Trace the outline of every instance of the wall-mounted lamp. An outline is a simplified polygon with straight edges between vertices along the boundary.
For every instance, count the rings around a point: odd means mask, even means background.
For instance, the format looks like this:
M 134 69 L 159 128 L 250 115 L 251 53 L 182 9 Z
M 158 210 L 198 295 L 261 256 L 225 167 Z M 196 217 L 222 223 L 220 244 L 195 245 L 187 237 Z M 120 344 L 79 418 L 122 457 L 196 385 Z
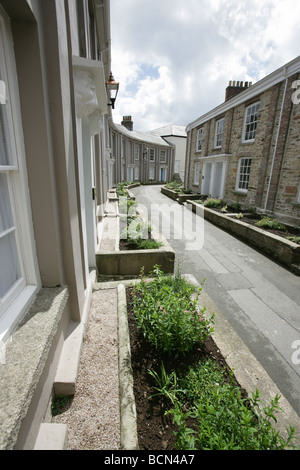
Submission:
M 111 71 L 109 79 L 106 83 L 107 93 L 109 98 L 111 102 L 107 104 L 109 105 L 107 106 L 112 106 L 112 109 L 114 109 L 114 104 L 118 93 L 119 87 L 119 82 L 116 82 L 113 76 L 113 75 Z

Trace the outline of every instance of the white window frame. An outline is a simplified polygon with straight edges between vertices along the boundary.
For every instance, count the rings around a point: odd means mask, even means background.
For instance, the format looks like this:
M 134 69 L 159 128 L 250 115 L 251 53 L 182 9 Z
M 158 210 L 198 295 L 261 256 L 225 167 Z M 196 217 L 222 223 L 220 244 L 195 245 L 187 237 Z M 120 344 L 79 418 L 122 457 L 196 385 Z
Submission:
M 149 162 L 155 162 L 155 150 L 154 148 L 150 148 L 149 151 Z
M 140 176 L 140 168 L 139 166 L 135 166 L 134 171 L 134 179 L 135 181 L 139 181 L 140 177 L 139 174 Z
M 220 119 L 219 118 L 216 122 L 215 133 L 215 148 L 221 148 L 223 143 L 224 125 L 225 119 L 224 117 Z
M 197 132 L 197 136 L 196 151 L 198 152 L 202 151 L 202 147 L 203 131 L 203 127 L 199 128 Z
M 236 191 L 238 192 L 247 193 L 249 185 L 251 168 L 252 159 L 248 157 L 242 157 L 239 159 L 238 166 L 237 176 L 236 183 Z
M 161 150 L 160 153 L 160 163 L 166 163 L 167 159 L 167 151 L 165 150 Z
M 136 161 L 139 161 L 140 159 L 140 145 L 136 144 L 135 143 L 134 150 L 134 157 Z
M 123 138 L 121 138 L 121 158 L 125 158 L 126 156 L 126 140 Z
M 256 133 L 257 126 L 258 122 L 260 106 L 260 102 L 256 102 L 248 106 L 245 111 L 244 124 L 243 128 L 242 141 L 244 143 L 252 143 L 255 141 Z
M 149 167 L 149 180 L 150 180 L 154 181 L 155 179 L 155 168 L 153 167 Z
M 132 165 L 131 165 L 127 167 L 127 181 L 132 182 L 134 181 L 134 169 Z
M 0 301 L 0 341 L 6 341 L 15 327 L 27 310 L 41 284 L 35 248 L 28 186 L 25 151 L 23 136 L 16 67 L 13 48 L 13 42 L 9 18 L 0 5 L 0 59 L 2 78 L 6 86 L 6 104 L 1 104 L 0 106 L 6 106 L 9 125 L 8 129 L 13 157 L 12 165 L 0 166 L 0 173 L 5 174 L 9 189 L 9 198 L 15 224 L 14 230 L 16 242 L 18 259 L 20 267 L 20 277 Z
M 196 162 L 195 164 L 194 173 L 194 186 L 199 186 L 200 182 L 200 162 Z

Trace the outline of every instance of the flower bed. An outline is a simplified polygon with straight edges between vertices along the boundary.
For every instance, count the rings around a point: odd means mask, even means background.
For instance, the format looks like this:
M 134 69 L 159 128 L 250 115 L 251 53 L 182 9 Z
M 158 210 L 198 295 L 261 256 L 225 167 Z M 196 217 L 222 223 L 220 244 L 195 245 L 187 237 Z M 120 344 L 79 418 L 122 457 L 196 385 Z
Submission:
M 279 262 L 290 269 L 297 274 L 300 274 L 300 246 L 297 242 L 298 228 L 288 227 L 269 217 L 265 217 L 255 212 L 251 212 L 244 210 L 239 206 L 231 208 L 224 201 L 216 200 L 209 200 L 206 204 L 203 200 L 197 201 L 188 200 L 186 206 L 196 212 L 198 207 L 204 209 L 204 216 L 206 220 L 227 231 L 242 240 L 248 243 L 273 259 Z
M 152 450 L 251 449 L 277 449 L 287 447 L 293 434 L 292 429 L 286 440 L 271 426 L 278 407 L 278 396 L 261 411 L 258 391 L 249 398 L 237 383 L 211 336 L 213 325 L 213 316 L 208 319 L 204 308 L 198 309 L 193 296 L 199 295 L 201 288 L 197 290 L 186 282 L 180 275 L 165 277 L 159 269 L 155 267 L 155 278 L 148 283 L 143 277 L 140 282 L 127 290 L 127 299 L 131 349 L 131 359 L 134 381 L 134 390 L 137 414 L 137 424 L 140 449 Z
M 146 273 L 149 273 L 155 264 L 159 264 L 166 273 L 174 273 L 175 253 L 165 238 L 153 227 L 149 226 L 145 218 L 141 213 L 137 203 L 132 199 L 128 198 L 125 187 L 121 186 L 119 189 L 118 213 L 115 217 L 117 224 L 117 229 L 114 229 L 118 247 L 111 251 L 96 251 L 97 276 L 99 280 L 110 279 L 130 278 L 138 276 L 143 266 Z M 106 221 L 107 224 L 111 223 L 114 217 L 110 216 Z

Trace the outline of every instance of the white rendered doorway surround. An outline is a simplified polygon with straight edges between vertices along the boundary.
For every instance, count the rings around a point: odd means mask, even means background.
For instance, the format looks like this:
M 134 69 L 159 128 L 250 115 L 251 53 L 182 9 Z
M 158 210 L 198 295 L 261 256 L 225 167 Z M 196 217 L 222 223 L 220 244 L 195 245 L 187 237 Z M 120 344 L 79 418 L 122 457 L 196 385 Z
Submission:
M 219 156 L 207 157 L 201 158 L 203 166 L 202 174 L 201 193 L 205 195 L 209 195 L 214 198 L 218 198 L 222 199 L 224 197 L 227 169 L 227 161 L 228 155 L 217 155 Z

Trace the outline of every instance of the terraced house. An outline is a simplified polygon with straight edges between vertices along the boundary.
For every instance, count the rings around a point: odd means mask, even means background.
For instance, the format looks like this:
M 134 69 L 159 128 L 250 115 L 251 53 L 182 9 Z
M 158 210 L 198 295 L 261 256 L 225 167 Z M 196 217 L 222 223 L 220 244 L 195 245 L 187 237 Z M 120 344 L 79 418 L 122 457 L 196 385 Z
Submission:
M 224 103 L 198 118 L 187 126 L 187 142 L 185 187 L 201 194 L 223 199 L 230 204 L 238 202 L 246 207 L 250 207 L 275 216 L 287 222 L 298 225 L 300 221 L 300 106 L 298 97 L 300 82 L 300 56 L 256 83 L 230 82 L 226 90 Z
M 122 181 L 128 181 L 132 182 L 137 181 L 145 183 L 150 182 L 168 182 L 172 180 L 174 173 L 174 168 L 175 146 L 159 135 L 152 134 L 151 132 L 147 133 L 140 132 L 133 129 L 133 122 L 131 116 L 124 116 L 121 124 L 117 124 L 110 120 L 109 126 L 111 147 L 111 159 L 112 165 L 110 182 L 111 186 Z
M 108 122 L 111 117 L 111 96 L 107 86 L 110 75 L 110 0 L 0 0 L 0 449 L 33 449 L 45 433 L 58 435 L 61 429 L 49 430 L 47 416 L 53 392 L 72 395 L 76 376 L 76 360 L 80 354 L 80 340 L 74 344 L 73 339 L 83 337 L 95 273 L 95 253 L 98 241 L 98 228 L 104 213 L 109 184 L 110 154 Z

